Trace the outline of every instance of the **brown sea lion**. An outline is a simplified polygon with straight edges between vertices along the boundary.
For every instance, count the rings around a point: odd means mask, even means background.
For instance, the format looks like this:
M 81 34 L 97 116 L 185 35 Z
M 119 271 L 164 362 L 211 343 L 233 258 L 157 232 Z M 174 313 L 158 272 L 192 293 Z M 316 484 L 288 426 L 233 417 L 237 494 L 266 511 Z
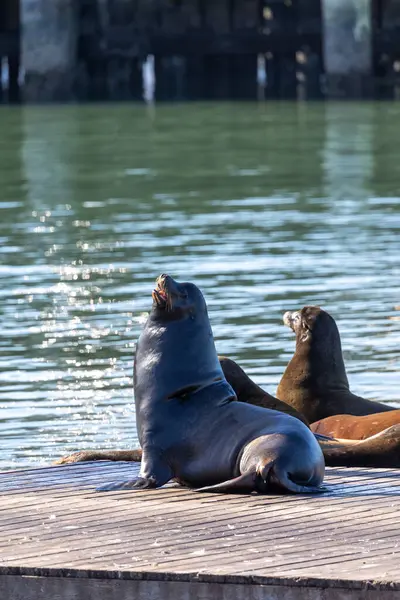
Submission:
M 393 425 L 387 429 L 376 434 L 364 440 L 331 439 L 315 434 L 320 444 L 327 465 L 332 466 L 386 468 L 400 468 L 400 425 Z
M 292 329 L 296 336 L 296 347 L 294 355 L 287 366 L 277 390 L 277 397 L 297 410 L 311 423 L 338 414 L 364 415 L 393 410 L 390 406 L 363 398 L 354 394 L 350 390 L 342 354 L 340 335 L 335 321 L 327 312 L 316 306 L 307 306 L 298 311 L 284 313 L 283 322 Z
M 276 398 L 264 390 L 248 377 L 244 370 L 233 360 L 219 355 L 219 360 L 226 379 L 233 388 L 239 401 L 261 407 L 280 411 L 292 415 L 308 425 L 308 423 L 304 416 L 293 407 L 282 401 Z
M 400 423 L 400 410 L 393 410 L 385 412 L 376 413 L 369 415 L 362 416 L 344 415 L 337 415 L 320 420 L 310 425 L 312 432 L 335 438 L 342 438 L 356 440 L 363 440 L 372 436 L 392 426 Z
M 205 300 L 200 290 L 193 283 L 179 283 L 166 275 L 161 275 L 156 282 L 151 312 L 137 343 L 134 372 L 134 382 L 137 430 L 142 452 L 141 471 L 135 479 L 115 482 L 102 486 L 99 491 L 158 488 L 173 479 L 198 491 L 217 492 L 269 492 L 314 493 L 321 492 L 325 465 L 322 452 L 315 437 L 306 425 L 299 420 L 282 412 L 239 402 L 232 388 L 225 378 L 216 352 Z

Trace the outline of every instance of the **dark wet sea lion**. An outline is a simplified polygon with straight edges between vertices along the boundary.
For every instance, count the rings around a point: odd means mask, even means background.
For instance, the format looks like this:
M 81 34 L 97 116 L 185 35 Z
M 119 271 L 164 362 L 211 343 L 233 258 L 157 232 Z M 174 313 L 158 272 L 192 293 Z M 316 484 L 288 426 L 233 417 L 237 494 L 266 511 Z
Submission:
M 273 490 L 302 493 L 320 492 L 324 473 L 324 458 L 317 441 L 307 426 L 295 418 L 280 412 L 238 402 L 235 393 L 225 378 L 217 356 L 205 301 L 199 289 L 193 283 L 177 283 L 170 276 L 163 275 L 158 278 L 153 295 L 153 307 L 137 344 L 134 373 L 136 419 L 139 441 L 143 452 L 139 478 L 115 483 L 101 487 L 103 491 L 126 489 L 143 489 L 160 487 L 172 479 L 202 491 L 229 492 L 265 492 Z
M 313 432 L 335 438 L 342 438 L 356 440 L 363 440 L 372 436 L 392 426 L 400 423 L 400 410 L 392 410 L 379 413 L 375 413 L 370 415 L 360 416 L 347 415 L 343 414 L 325 418 L 314 423 L 310 427 Z
M 307 306 L 298 311 L 286 312 L 283 319 L 285 324 L 293 330 L 296 336 L 296 347 L 294 355 L 290 361 L 278 386 L 277 397 L 304 415 L 308 422 L 312 423 L 330 416 L 339 414 L 364 415 L 393 410 L 393 408 L 381 403 L 368 400 L 354 394 L 350 390 L 342 354 L 340 335 L 335 320 L 326 312 L 317 306 Z

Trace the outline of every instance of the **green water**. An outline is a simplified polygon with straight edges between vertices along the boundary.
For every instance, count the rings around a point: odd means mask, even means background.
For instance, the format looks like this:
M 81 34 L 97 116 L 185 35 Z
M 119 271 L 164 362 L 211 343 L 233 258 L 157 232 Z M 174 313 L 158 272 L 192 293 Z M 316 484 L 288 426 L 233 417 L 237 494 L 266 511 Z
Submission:
M 133 349 L 147 311 L 154 279 L 161 271 L 198 284 L 206 296 L 218 351 L 238 360 L 254 379 L 273 394 L 294 348 L 293 334 L 282 325 L 282 312 L 309 304 L 319 304 L 337 318 L 352 390 L 399 405 L 400 277 L 400 106 L 396 104 L 326 104 L 218 104 L 161 106 L 151 110 L 138 106 L 1 108 L 0 113 L 0 307 L 1 319 L 0 356 L 0 468 L 45 464 L 64 453 L 90 447 L 131 447 L 137 444 L 132 388 Z

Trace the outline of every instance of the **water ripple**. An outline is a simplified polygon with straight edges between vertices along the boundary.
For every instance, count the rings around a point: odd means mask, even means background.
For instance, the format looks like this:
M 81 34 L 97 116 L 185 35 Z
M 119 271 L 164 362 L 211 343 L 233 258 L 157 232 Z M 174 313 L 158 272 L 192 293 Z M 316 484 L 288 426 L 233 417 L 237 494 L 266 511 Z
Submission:
M 198 105 L 157 108 L 153 120 L 142 107 L 125 106 L 3 109 L 0 113 L 0 176 L 0 236 L 2 251 L 0 266 L 0 388 L 1 468 L 47 463 L 66 452 L 91 447 L 132 447 L 137 444 L 132 386 L 133 349 L 150 305 L 154 277 L 167 271 L 179 279 L 196 281 L 206 296 L 218 351 L 238 360 L 258 382 L 273 393 L 294 348 L 293 334 L 282 325 L 282 312 L 308 304 L 320 304 L 336 318 L 342 335 L 343 349 L 352 389 L 368 397 L 386 400 L 399 407 L 399 246 L 400 210 L 397 159 L 399 107 L 375 104 L 327 104 L 310 106 L 282 105 Z

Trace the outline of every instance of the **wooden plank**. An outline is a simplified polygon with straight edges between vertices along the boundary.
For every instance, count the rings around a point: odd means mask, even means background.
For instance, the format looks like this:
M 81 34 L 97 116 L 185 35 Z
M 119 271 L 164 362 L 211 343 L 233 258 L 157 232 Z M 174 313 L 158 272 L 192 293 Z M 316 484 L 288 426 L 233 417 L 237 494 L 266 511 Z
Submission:
M 150 504 L 146 507 L 135 507 L 135 516 L 131 517 L 131 507 L 129 502 L 123 504 L 119 503 L 117 515 L 114 507 L 108 507 L 104 502 L 99 506 L 95 498 L 92 503 L 88 504 L 86 510 L 80 512 L 81 502 L 77 501 L 72 506 L 68 499 L 64 499 L 55 506 L 50 506 L 47 502 L 43 508 L 48 514 L 57 511 L 57 527 L 68 526 L 72 518 L 76 526 L 81 525 L 86 527 L 98 525 L 99 521 L 98 510 L 102 510 L 102 519 L 113 519 L 103 528 L 107 530 L 124 525 L 127 521 L 126 517 L 128 512 L 129 522 L 133 526 L 140 525 L 150 510 L 160 508 L 160 504 Z M 310 505 L 308 511 L 296 506 L 286 510 L 272 507 L 270 512 L 267 505 L 251 512 L 251 520 L 260 517 L 269 518 L 274 525 L 274 531 L 277 536 L 280 529 L 284 524 L 299 525 L 299 520 L 303 518 L 309 525 L 318 526 L 322 519 L 332 524 L 341 524 L 345 528 L 345 520 L 354 518 L 354 502 L 350 505 L 342 503 L 332 507 L 316 510 L 314 505 Z M 228 515 L 224 508 L 214 507 L 204 507 L 201 513 L 201 523 L 205 526 L 212 524 L 214 529 L 218 526 L 224 526 L 234 520 L 248 516 L 249 508 L 245 505 L 241 507 L 230 506 Z M 13 507 L 12 513 L 0 519 L 0 545 L 5 536 L 1 533 L 8 526 L 12 526 L 13 536 L 24 535 L 26 531 L 26 523 L 32 528 L 43 523 L 42 511 L 35 507 L 37 515 L 24 513 L 20 516 Z M 396 523 L 400 521 L 399 513 L 388 512 L 387 507 L 379 504 L 379 499 L 375 499 L 374 504 L 363 505 L 357 503 L 357 524 L 371 523 L 371 510 L 375 518 L 383 518 L 390 515 L 391 523 Z M 199 521 L 198 514 L 198 505 L 187 500 L 188 505 L 185 509 L 185 527 L 197 526 Z M 155 517 L 154 522 L 160 528 L 160 521 L 165 521 L 167 525 L 182 513 L 178 505 L 176 509 L 163 506 L 162 518 Z M 240 530 L 243 526 L 240 522 L 230 527 Z M 377 526 L 372 522 L 373 527 Z
M 140 465 L 131 463 L 112 463 L 104 461 L 43 469 L 7 472 L 0 475 L 0 575 L 12 574 L 60 577 L 153 578 L 189 577 L 190 582 L 201 573 L 210 577 L 242 576 L 249 586 L 256 576 L 264 582 L 274 577 L 284 589 L 283 578 L 295 586 L 301 577 L 314 578 L 320 588 L 333 586 L 339 577 L 348 582 L 349 594 L 356 581 L 366 584 L 371 579 L 378 582 L 377 593 L 385 592 L 384 582 L 390 581 L 391 589 L 400 591 L 400 549 L 398 543 L 400 532 L 400 471 L 389 469 L 327 469 L 326 482 L 328 493 L 315 496 L 299 495 L 232 495 L 200 494 L 174 485 L 157 490 L 96 493 L 93 488 L 105 482 L 135 476 Z

